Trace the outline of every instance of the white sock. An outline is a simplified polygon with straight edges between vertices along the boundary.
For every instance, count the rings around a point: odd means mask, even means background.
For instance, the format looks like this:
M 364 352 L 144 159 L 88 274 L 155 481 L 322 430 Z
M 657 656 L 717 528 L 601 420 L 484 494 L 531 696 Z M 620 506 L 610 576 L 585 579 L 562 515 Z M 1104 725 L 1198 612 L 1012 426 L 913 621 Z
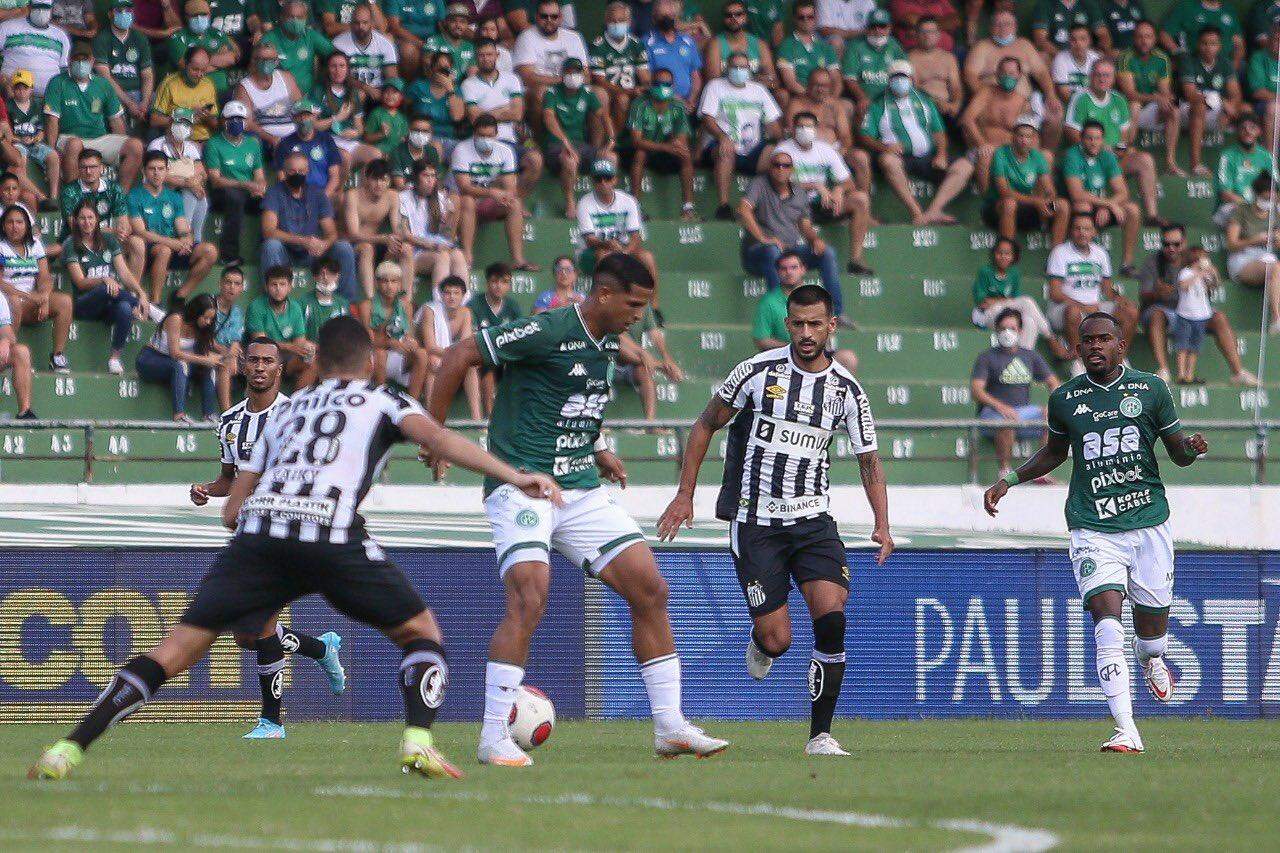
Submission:
M 508 722 L 518 689 L 523 679 L 524 668 L 507 663 L 489 661 L 486 666 L 485 687 L 485 704 L 481 737 L 481 743 L 488 743 L 508 736 Z
M 1123 645 L 1123 628 L 1119 620 L 1114 618 L 1104 618 L 1095 625 L 1096 660 L 1099 682 L 1117 726 L 1123 730 L 1136 733 L 1136 727 L 1133 719 L 1129 669 Z
M 1157 638 L 1136 638 L 1135 647 L 1139 663 L 1145 666 L 1148 661 L 1155 657 L 1161 657 L 1165 654 L 1167 646 L 1167 635 L 1163 635 Z
M 673 732 L 683 727 L 686 722 L 681 709 L 681 683 L 680 662 L 677 654 L 673 653 L 641 663 L 641 673 L 646 689 L 651 707 L 655 728 L 659 732 Z

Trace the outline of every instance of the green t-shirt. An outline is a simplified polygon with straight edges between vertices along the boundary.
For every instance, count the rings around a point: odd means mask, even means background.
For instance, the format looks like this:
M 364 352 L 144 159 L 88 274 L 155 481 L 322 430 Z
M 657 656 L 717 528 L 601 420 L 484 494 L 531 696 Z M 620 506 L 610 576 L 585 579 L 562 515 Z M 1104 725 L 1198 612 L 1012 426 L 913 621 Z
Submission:
M 973 298 L 975 307 L 987 298 L 1014 298 L 1021 294 L 1021 278 L 1020 269 L 1016 266 L 1010 267 L 1002 278 L 991 264 L 985 264 L 978 272 L 973 285 Z
M 1062 158 L 1062 178 L 1078 178 L 1082 181 L 1083 189 L 1090 194 L 1102 196 L 1108 194 L 1108 188 L 1112 179 L 1122 174 L 1118 159 L 1110 150 L 1103 148 L 1096 157 L 1088 157 L 1079 145 L 1074 145 L 1067 150 Z
M 296 300 L 291 297 L 287 298 L 284 309 L 281 313 L 277 313 L 272 307 L 266 294 L 262 294 L 251 302 L 248 309 L 246 323 L 246 334 L 250 336 L 260 334 L 278 342 L 292 341 L 304 336 L 306 329 L 306 320 L 302 308 Z
M 1270 173 L 1272 166 L 1271 154 L 1262 145 L 1255 143 L 1251 150 L 1246 151 L 1237 144 L 1232 144 L 1222 151 L 1215 177 L 1217 194 L 1228 190 L 1240 196 L 1247 202 L 1251 202 L 1255 199 L 1251 184 L 1259 174 Z
M 944 125 L 935 103 L 927 93 L 913 88 L 904 99 L 882 96 L 873 101 L 863 124 L 863 133 L 884 143 L 896 142 L 901 145 L 908 156 L 920 157 L 931 156 L 934 152 L 933 135 L 944 131 Z
M 1127 49 L 1132 46 L 1134 31 L 1138 22 L 1149 19 L 1140 0 L 1106 0 L 1099 10 L 1099 20 L 1111 33 L 1113 46 L 1117 49 Z
M 104 227 L 114 224 L 117 217 L 128 215 L 128 205 L 125 192 L 119 184 L 103 178 L 96 189 L 86 189 L 78 179 L 63 186 L 59 199 L 60 210 L 65 221 L 69 222 L 76 208 L 87 198 L 93 202 Z
M 878 50 L 870 46 L 865 37 L 851 41 L 845 51 L 842 63 L 842 74 L 847 79 L 851 79 L 859 85 L 868 98 L 874 99 L 884 92 L 888 84 L 888 68 L 891 63 L 898 60 L 906 60 L 906 54 L 898 41 L 890 36 L 884 47 Z
M 1272 53 L 1267 50 L 1256 50 L 1249 59 L 1247 70 L 1247 97 L 1251 97 L 1260 90 L 1268 93 L 1269 97 L 1274 97 L 1275 93 L 1280 85 L 1280 64 Z
M 398 146 L 391 151 L 389 158 L 392 175 L 411 182 L 419 162 L 424 161 L 440 170 L 441 166 L 440 156 L 436 148 L 428 144 L 416 158 L 407 143 Z
M 251 5 L 249 0 L 210 0 L 211 29 L 219 31 L 233 40 L 237 40 L 247 32 L 247 19 Z
M 402 111 L 392 112 L 380 105 L 373 109 L 366 120 L 365 127 L 366 131 L 386 131 L 387 135 L 375 145 L 384 155 L 388 155 L 403 144 L 408 132 L 408 121 Z
M 231 43 L 227 35 L 212 26 L 202 34 L 197 34 L 187 29 L 181 29 L 168 38 L 166 45 L 170 67 L 177 69 L 179 63 L 186 55 L 188 51 L 195 47 L 203 47 L 212 55 L 229 47 Z M 225 92 L 228 84 L 226 71 L 221 69 L 211 69 L 208 75 L 219 93 Z
M 322 305 L 316 297 L 315 292 L 310 292 L 301 301 L 301 307 L 304 319 L 305 337 L 309 340 L 314 342 L 318 340 L 319 329 L 327 321 L 336 317 L 349 315 L 349 301 L 339 293 L 333 293 L 329 305 Z
M 781 288 L 772 288 L 764 293 L 759 300 L 752 324 L 752 336 L 753 340 L 775 339 L 788 344 L 791 340 L 790 335 L 785 323 L 787 315 L 787 295 L 783 293 Z
M 1180 68 L 1179 83 L 1191 83 L 1202 92 L 1211 92 L 1224 93 L 1228 83 L 1236 75 L 1225 50 L 1212 66 L 1205 66 L 1196 55 L 1185 56 Z
M 1062 0 L 1039 0 L 1034 9 L 1031 19 L 1031 30 L 1042 29 L 1046 31 L 1050 42 L 1061 49 L 1068 45 L 1070 28 L 1080 23 L 1088 26 L 1091 31 L 1104 23 L 1091 0 L 1078 0 L 1069 6 Z
M 206 168 L 216 170 L 225 178 L 240 181 L 252 181 L 256 171 L 265 168 L 262 147 L 258 138 L 247 133 L 243 134 L 239 143 L 234 143 L 221 132 L 209 139 L 205 145 L 204 160 Z
M 141 217 L 147 231 L 167 237 L 177 237 L 176 220 L 183 215 L 184 209 L 182 197 L 176 190 L 170 187 L 163 187 L 158 194 L 154 194 L 140 182 L 128 195 L 128 206 L 130 217 Z
M 317 59 L 326 60 L 335 50 L 332 43 L 320 29 L 308 27 L 303 36 L 297 39 L 291 39 L 286 36 L 282 28 L 277 27 L 263 36 L 262 41 L 275 47 L 279 56 L 281 69 L 293 75 L 301 93 L 310 92 L 315 85 Z
M 552 475 L 566 489 L 594 488 L 600 483 L 592 446 L 598 437 L 613 382 L 614 368 L 620 347 L 615 334 L 596 341 L 586 329 L 576 306 L 548 310 L 535 316 L 480 330 L 475 337 L 485 366 L 504 366 L 489 430 L 489 450 L 512 465 Z M 486 494 L 499 484 L 494 480 L 485 480 Z
M 439 25 L 443 21 L 446 9 L 444 0 L 381 0 L 381 6 L 385 16 L 389 18 L 398 18 L 405 29 L 419 38 L 426 39 L 437 34 Z
M 495 312 L 484 293 L 474 295 L 468 304 L 473 316 L 475 327 L 481 329 L 504 324 L 521 318 L 524 313 L 514 298 L 509 293 L 504 297 L 499 309 Z
M 1132 74 L 1137 92 L 1144 95 L 1148 95 L 1156 93 L 1162 80 L 1171 79 L 1173 67 L 1169 56 L 1162 50 L 1155 48 L 1147 58 L 1140 57 L 1131 49 L 1125 50 L 1121 55 L 1118 66 L 1120 71 Z
M 691 136 L 692 130 L 687 109 L 683 101 L 673 98 L 666 103 L 666 109 L 660 111 L 651 96 L 646 94 L 633 100 L 628 114 L 627 127 L 639 131 L 642 139 L 654 142 L 667 142 L 680 135 Z
M 639 84 L 638 70 L 648 66 L 646 50 L 637 39 L 628 34 L 621 46 L 614 46 L 604 34 L 591 41 L 589 52 L 590 68 L 592 72 L 603 75 L 608 82 L 627 89 L 635 88 Z
M 588 137 L 588 120 L 591 114 L 601 110 L 601 101 L 589 87 L 584 86 L 572 93 L 562 85 L 558 84 L 549 89 L 543 97 L 543 111 L 551 110 L 555 115 L 567 137 L 573 142 L 582 143 L 586 142 Z
M 358 0 L 319 0 L 316 4 L 316 11 L 318 16 L 328 13 L 333 14 L 337 22 L 345 26 L 350 25 L 354 11 L 359 4 Z
M 1086 88 L 1076 92 L 1068 103 L 1065 123 L 1067 127 L 1079 130 L 1089 121 L 1097 121 L 1103 126 L 1105 145 L 1113 147 L 1121 142 L 1123 133 L 1130 123 L 1130 112 L 1128 100 L 1116 90 L 1111 90 L 1100 104 L 1094 97 L 1090 89 Z
M 1112 532 L 1131 531 L 1163 524 L 1170 514 L 1155 452 L 1157 438 L 1180 432 L 1181 424 L 1168 388 L 1156 375 L 1124 367 L 1118 379 L 1105 386 L 1097 384 L 1085 373 L 1068 380 L 1051 393 L 1048 405 L 1048 431 L 1069 441 L 1074 460 L 1065 511 L 1068 528 Z
M 814 70 L 819 69 L 835 70 L 841 65 L 833 47 L 827 40 L 815 35 L 810 46 L 806 45 L 796 34 L 792 34 L 783 41 L 778 50 L 777 62 L 779 66 L 786 65 L 792 68 L 799 83 L 807 86 L 809 77 Z
M 771 42 L 775 25 L 784 19 L 792 4 L 790 0 L 747 0 L 748 18 L 748 27 L 751 33 L 761 38 Z
M 455 83 L 460 83 L 475 64 L 475 47 L 473 42 L 464 39 L 455 43 L 443 33 L 439 33 L 425 40 L 422 52 L 424 56 L 433 53 L 448 53 L 452 61 L 452 74 Z
M 406 90 L 404 112 L 411 118 L 419 115 L 427 117 L 431 121 L 433 137 L 444 139 L 456 139 L 457 130 L 450 110 L 450 93 L 446 91 L 438 96 L 432 92 L 430 82 L 425 79 L 419 79 L 410 84 Z
M 126 93 L 137 95 L 141 90 L 141 71 L 153 65 L 150 41 L 135 29 L 130 29 L 123 41 L 117 39 L 110 26 L 104 26 L 92 41 L 92 51 L 95 61 L 106 65 L 111 76 Z
M 1019 161 L 1011 145 L 1004 145 L 997 149 L 993 157 L 991 169 L 992 184 L 988 192 L 988 199 L 993 200 L 999 196 L 993 179 L 1004 178 L 1014 192 L 1022 194 L 1033 194 L 1039 177 L 1051 173 L 1047 159 L 1039 149 L 1032 148 L 1025 159 Z
M 1271 2 L 1264 2 L 1264 0 L 1254 0 L 1247 19 L 1247 29 L 1250 36 L 1250 46 L 1257 46 L 1257 37 L 1270 31 L 1273 21 L 1280 17 L 1280 0 L 1271 0 Z
M 45 95 L 45 113 L 59 118 L 59 134 L 63 136 L 75 136 L 84 139 L 94 139 L 108 134 L 107 119 L 123 115 L 123 107 L 114 90 L 106 79 L 96 74 L 92 75 L 83 89 L 66 73 L 60 73 L 49 82 Z
M 113 278 L 117 276 L 114 266 L 114 259 L 122 253 L 121 246 L 113 234 L 102 232 L 101 237 L 101 247 L 95 250 L 83 245 L 75 237 L 69 237 L 63 243 L 62 262 L 68 269 L 71 263 L 79 264 L 85 278 Z
M 44 142 L 44 115 L 43 102 L 37 97 L 33 95 L 27 109 L 20 108 L 12 98 L 5 98 L 6 110 L 15 135 L 19 140 L 28 143 L 33 140 Z
M 391 307 L 385 306 L 383 297 L 379 294 L 371 301 L 370 318 L 371 329 L 383 331 L 391 340 L 401 340 L 410 332 L 411 328 L 410 318 L 401 298 L 395 298 Z
M 1178 44 L 1182 52 L 1194 52 L 1200 32 L 1208 26 L 1214 26 L 1220 29 L 1224 53 L 1230 53 L 1233 38 L 1242 33 L 1238 16 L 1225 4 L 1221 4 L 1219 8 L 1213 9 L 1208 8 L 1199 0 L 1181 0 L 1165 17 L 1162 29 L 1170 34 Z

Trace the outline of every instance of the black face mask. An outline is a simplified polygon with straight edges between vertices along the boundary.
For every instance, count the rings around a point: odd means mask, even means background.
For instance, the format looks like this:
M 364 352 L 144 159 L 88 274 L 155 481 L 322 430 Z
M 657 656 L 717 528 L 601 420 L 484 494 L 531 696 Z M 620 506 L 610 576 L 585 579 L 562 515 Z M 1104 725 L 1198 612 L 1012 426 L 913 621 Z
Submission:
M 302 188 L 306 181 L 306 174 L 290 173 L 285 176 L 285 184 L 291 189 L 296 190 Z
M 670 31 L 675 29 L 676 23 L 675 18 L 670 16 L 664 16 L 657 19 L 655 23 L 660 30 L 665 31 Z

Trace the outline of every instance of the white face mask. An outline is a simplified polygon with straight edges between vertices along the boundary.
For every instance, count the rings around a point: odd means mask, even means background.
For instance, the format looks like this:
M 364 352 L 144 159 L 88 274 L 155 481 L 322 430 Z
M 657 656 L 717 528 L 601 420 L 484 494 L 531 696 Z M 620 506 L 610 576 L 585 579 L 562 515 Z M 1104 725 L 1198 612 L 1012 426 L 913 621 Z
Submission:
M 338 285 L 338 280 L 327 280 L 324 278 L 317 278 L 315 281 L 315 288 L 318 294 L 326 297 L 330 297 L 336 292 Z
M 1006 349 L 1014 347 L 1017 343 L 1019 339 L 1019 332 L 1015 329 L 1006 327 L 998 330 L 996 335 L 999 346 Z
M 889 89 L 896 97 L 905 97 L 911 90 L 911 82 L 909 78 L 901 76 L 896 76 L 889 79 Z
M 730 83 L 736 86 L 744 86 L 750 79 L 750 69 L 739 66 L 728 69 L 727 78 Z
M 38 28 L 45 28 L 50 24 L 52 15 L 51 8 L 33 8 L 29 14 L 29 20 L 32 25 Z
M 797 127 L 795 131 L 795 138 L 798 144 L 806 148 L 814 144 L 817 138 L 817 133 L 816 128 L 808 125 Z
M 1272 208 L 1272 199 L 1256 199 L 1255 204 L 1258 210 L 1264 213 L 1269 213 Z
M 494 143 L 491 138 L 474 137 L 474 145 L 477 152 L 482 156 L 487 156 L 492 153 Z
M 866 38 L 868 44 L 872 47 L 878 50 L 883 48 L 887 43 L 888 39 L 888 35 L 868 35 Z
M 582 88 L 585 79 L 581 73 L 569 73 L 564 76 L 564 84 L 567 90 L 575 91 Z
M 409 140 L 412 145 L 419 148 L 423 148 L 430 143 L 431 136 L 430 132 L 424 131 L 412 131 L 409 135 Z
M 174 123 L 171 128 L 174 139 L 181 141 L 186 141 L 191 137 L 192 131 L 192 126 L 184 123 Z

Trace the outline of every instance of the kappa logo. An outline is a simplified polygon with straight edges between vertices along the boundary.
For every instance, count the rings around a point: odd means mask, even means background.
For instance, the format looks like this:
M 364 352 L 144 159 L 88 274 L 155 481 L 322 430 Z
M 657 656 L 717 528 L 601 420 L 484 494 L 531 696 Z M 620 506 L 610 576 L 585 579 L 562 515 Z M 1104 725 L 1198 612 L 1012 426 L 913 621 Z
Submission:
M 582 362 L 575 362 L 568 375 L 578 377 L 583 377 L 587 376 L 587 370 L 585 366 Z
M 746 588 L 746 593 L 749 605 L 754 608 L 759 608 L 765 603 L 766 597 L 761 584 L 757 581 L 751 581 Z
M 1085 403 L 1080 403 L 1073 412 L 1073 416 L 1078 416 L 1091 413 L 1090 407 Z

